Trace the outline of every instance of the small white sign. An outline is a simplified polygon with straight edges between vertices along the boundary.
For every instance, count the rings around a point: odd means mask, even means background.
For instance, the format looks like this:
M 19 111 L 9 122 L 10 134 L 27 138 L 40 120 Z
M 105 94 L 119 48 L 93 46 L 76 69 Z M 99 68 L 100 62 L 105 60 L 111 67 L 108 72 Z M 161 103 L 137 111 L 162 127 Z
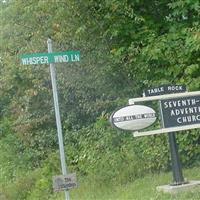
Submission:
M 53 186 L 54 192 L 64 191 L 67 190 L 77 187 L 77 181 L 76 174 L 74 173 L 66 175 L 64 175 L 54 176 L 53 179 Z
M 122 108 L 118 110 L 112 114 L 110 120 L 113 125 L 117 128 L 124 130 L 128 130 L 132 131 L 136 130 L 140 130 L 149 126 L 153 124 L 156 120 L 156 115 L 155 111 L 151 108 L 146 106 L 140 105 L 130 105 L 132 106 L 127 106 Z

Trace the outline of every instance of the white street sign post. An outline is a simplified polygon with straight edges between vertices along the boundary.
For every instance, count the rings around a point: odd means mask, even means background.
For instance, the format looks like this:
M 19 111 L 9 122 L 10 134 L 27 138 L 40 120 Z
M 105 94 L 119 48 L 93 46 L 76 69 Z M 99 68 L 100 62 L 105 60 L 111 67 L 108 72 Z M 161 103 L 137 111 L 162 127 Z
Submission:
M 52 53 L 52 40 L 48 38 L 47 43 L 48 49 L 48 53 L 44 53 L 26 54 L 21 56 L 21 61 L 23 65 L 33 65 L 48 64 L 50 65 L 50 69 L 52 85 L 54 103 L 56 122 L 59 145 L 60 157 L 61 163 L 62 173 L 64 177 L 68 176 L 67 172 L 67 168 L 65 158 L 64 146 L 63 141 L 62 128 L 60 116 L 59 106 L 57 90 L 56 77 L 55 63 L 79 62 L 80 60 L 80 52 L 78 51 L 57 52 Z M 69 194 L 68 190 L 65 190 L 65 196 L 66 200 L 70 200 Z

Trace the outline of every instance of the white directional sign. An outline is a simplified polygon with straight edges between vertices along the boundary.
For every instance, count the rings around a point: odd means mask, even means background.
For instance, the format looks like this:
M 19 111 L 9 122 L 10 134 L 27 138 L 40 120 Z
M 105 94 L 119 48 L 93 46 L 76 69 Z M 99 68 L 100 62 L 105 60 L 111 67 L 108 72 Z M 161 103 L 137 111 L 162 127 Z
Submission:
M 170 94 L 177 93 L 186 92 L 186 86 L 184 85 L 162 85 L 158 87 L 151 88 L 144 90 L 143 94 L 147 97 L 148 96 L 155 96 L 159 95 Z

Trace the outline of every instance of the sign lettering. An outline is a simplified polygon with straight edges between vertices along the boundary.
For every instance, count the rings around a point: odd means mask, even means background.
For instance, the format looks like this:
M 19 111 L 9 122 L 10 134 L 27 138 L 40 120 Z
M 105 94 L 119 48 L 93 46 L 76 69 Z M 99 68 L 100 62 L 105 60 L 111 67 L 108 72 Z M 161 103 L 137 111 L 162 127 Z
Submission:
M 131 106 L 127 106 L 120 109 L 115 112 L 111 115 L 110 120 L 111 124 L 115 127 L 122 130 L 131 130 L 129 131 L 135 130 L 139 130 L 147 127 L 153 124 L 156 120 L 156 115 L 155 111 L 151 108 L 146 106 L 140 105 L 133 105 Z
M 177 99 L 163 100 L 161 100 L 161 105 L 163 118 L 164 126 L 165 128 L 172 127 L 188 125 L 196 124 L 200 124 L 200 96 L 195 96 L 191 97 L 185 97 Z
M 158 87 L 152 88 L 151 88 L 144 90 L 144 96 L 153 96 L 167 94 L 178 93 L 187 91 L 186 90 L 186 86 L 184 85 L 163 85 Z
M 22 55 L 21 57 L 21 61 L 23 65 L 37 65 L 41 64 L 58 63 L 76 62 L 79 62 L 80 60 L 80 52 L 78 51 L 66 51 L 68 52 L 64 52 L 48 53 L 42 53 L 30 54 Z
M 77 187 L 77 180 L 76 175 L 74 172 L 73 174 L 69 174 L 64 176 L 65 175 L 55 176 L 53 178 L 53 188 L 55 192 L 63 191 L 66 190 L 71 189 Z

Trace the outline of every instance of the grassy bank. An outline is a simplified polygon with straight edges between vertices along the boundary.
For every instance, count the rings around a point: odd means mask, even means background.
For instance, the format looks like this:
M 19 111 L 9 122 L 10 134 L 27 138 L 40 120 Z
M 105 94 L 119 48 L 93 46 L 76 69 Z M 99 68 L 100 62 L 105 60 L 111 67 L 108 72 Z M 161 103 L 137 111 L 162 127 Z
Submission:
M 94 177 L 89 177 L 84 179 L 80 179 L 78 188 L 70 191 L 70 199 L 75 200 L 200 200 L 200 186 L 197 188 L 190 191 L 184 192 L 177 194 L 171 195 L 156 191 L 156 186 L 168 184 L 172 181 L 172 177 L 171 173 L 162 173 L 160 174 L 148 175 L 142 178 L 136 180 L 131 183 L 121 185 L 116 182 L 108 183 L 104 183 L 100 182 L 100 178 Z M 190 180 L 200 180 L 200 167 L 196 167 L 196 168 L 184 170 L 184 177 Z M 56 193 L 50 200 L 64 200 L 64 197 L 62 193 Z

